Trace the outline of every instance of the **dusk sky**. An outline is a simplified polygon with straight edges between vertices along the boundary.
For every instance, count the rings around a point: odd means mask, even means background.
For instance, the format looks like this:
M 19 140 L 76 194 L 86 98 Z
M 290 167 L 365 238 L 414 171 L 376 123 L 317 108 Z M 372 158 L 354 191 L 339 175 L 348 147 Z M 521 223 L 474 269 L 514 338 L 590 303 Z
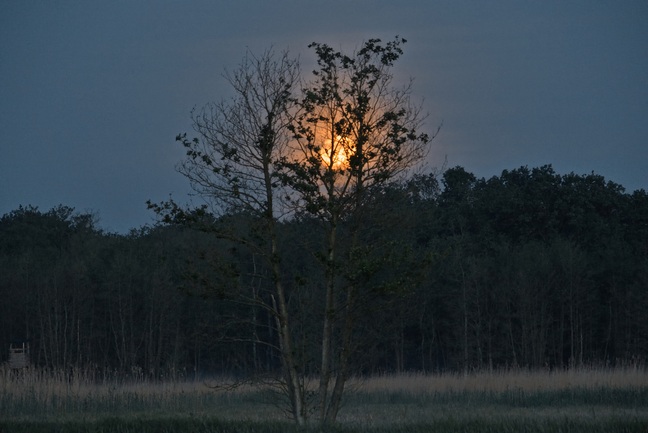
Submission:
M 185 153 L 174 137 L 180 132 L 191 132 L 190 110 L 230 95 L 223 69 L 235 69 L 247 49 L 257 54 L 271 46 L 300 57 L 305 77 L 310 73 L 315 55 L 306 46 L 315 40 L 351 52 L 369 38 L 391 39 L 397 34 L 409 40 L 394 71 L 400 79 L 414 78 L 413 97 L 422 99 L 430 133 L 443 121 L 443 126 L 430 151 L 428 169 L 458 165 L 480 177 L 496 176 L 503 170 L 552 164 L 557 173 L 598 174 L 625 187 L 628 192 L 648 187 L 648 1 L 487 1 L 301 0 L 199 1 L 191 0 L 127 1 L 1 0 L 0 11 L 0 215 L 30 204 L 44 211 L 63 203 L 79 212 L 97 212 L 101 229 L 121 233 L 156 221 L 144 202 L 167 200 L 170 193 L 177 202 L 186 202 L 190 184 L 174 169 Z

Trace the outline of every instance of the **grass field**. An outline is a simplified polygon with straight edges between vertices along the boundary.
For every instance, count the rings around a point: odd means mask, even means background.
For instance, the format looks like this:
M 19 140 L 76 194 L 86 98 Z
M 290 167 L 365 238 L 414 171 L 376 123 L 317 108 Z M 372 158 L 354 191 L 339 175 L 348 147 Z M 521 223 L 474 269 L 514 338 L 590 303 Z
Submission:
M 550 372 L 509 371 L 476 373 L 467 375 L 399 375 L 350 380 L 348 394 L 337 425 L 325 430 L 333 432 L 643 432 L 648 432 L 648 372 L 642 368 L 584 369 Z M 253 387 L 240 387 L 231 391 L 214 389 L 199 381 L 172 380 L 160 382 L 124 380 L 107 376 L 98 377 L 76 372 L 67 375 L 41 371 L 31 371 L 23 375 L 3 374 L 0 378 L 0 432 L 288 432 L 299 431 L 271 402 L 263 391 Z M 310 430 L 319 431 L 314 425 Z

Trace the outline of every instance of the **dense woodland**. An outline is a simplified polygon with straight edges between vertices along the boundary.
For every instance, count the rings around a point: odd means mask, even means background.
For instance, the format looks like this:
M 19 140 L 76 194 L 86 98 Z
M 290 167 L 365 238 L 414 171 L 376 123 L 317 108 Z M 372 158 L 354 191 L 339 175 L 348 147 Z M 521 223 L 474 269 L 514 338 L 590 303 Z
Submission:
M 362 278 L 364 289 L 352 360 L 357 373 L 478 369 L 516 366 L 538 368 L 644 362 L 648 352 L 648 196 L 644 190 L 626 193 L 623 187 L 596 175 L 556 174 L 550 165 L 531 169 L 524 167 L 482 180 L 458 166 L 440 176 L 424 175 L 382 189 L 372 200 L 362 231 L 366 246 L 355 263 L 340 274 L 350 278 Z M 253 254 L 205 229 L 221 221 L 202 214 L 200 228 L 165 224 L 133 230 L 127 235 L 105 233 L 96 226 L 94 215 L 76 213 L 71 208 L 60 206 L 48 211 L 23 206 L 0 219 L 0 343 L 7 349 L 11 340 L 30 340 L 32 361 L 36 366 L 114 371 L 145 376 L 223 374 L 245 376 L 271 373 L 280 368 L 276 345 L 276 324 L 262 308 L 231 295 L 239 290 L 251 294 L 250 299 L 265 296 L 269 272 Z M 281 222 L 282 263 L 291 275 L 285 282 L 293 317 L 299 324 L 298 349 L 306 363 L 318 359 L 317 347 L 309 345 L 308 334 L 321 329 L 322 315 L 314 314 L 323 289 L 317 251 L 323 240 L 318 221 L 300 216 Z M 228 215 L 245 231 L 254 232 L 256 221 L 243 215 Z

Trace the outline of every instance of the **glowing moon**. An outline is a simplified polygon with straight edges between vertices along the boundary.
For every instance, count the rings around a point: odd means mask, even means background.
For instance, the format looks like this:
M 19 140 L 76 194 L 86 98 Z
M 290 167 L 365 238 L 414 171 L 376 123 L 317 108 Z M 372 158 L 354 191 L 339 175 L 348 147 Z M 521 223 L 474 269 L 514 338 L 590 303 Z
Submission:
M 348 157 L 345 148 L 343 144 L 346 140 L 339 136 L 338 135 L 331 146 L 331 140 L 326 140 L 325 145 L 320 152 L 320 157 L 326 166 L 332 169 L 342 169 L 348 166 Z

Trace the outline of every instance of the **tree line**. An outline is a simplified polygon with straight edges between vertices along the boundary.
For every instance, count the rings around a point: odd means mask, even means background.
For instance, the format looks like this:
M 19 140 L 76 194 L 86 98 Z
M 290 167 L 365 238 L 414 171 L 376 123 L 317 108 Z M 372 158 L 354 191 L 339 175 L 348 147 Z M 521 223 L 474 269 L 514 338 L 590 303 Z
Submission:
M 559 175 L 549 166 L 530 169 L 523 167 L 481 180 L 458 166 L 440 175 L 420 175 L 406 182 L 388 185 L 373 197 L 362 235 L 369 245 L 355 261 L 353 271 L 364 283 L 353 347 L 353 372 L 359 374 L 405 371 L 455 371 L 516 366 L 538 368 L 643 362 L 648 352 L 648 198 L 644 189 L 628 195 L 621 186 L 596 175 Z M 136 229 L 122 236 L 97 229 L 94 216 L 62 206 L 44 212 L 32 207 L 22 207 L 0 218 L 0 338 L 5 348 L 15 339 L 30 339 L 33 365 L 51 368 L 107 369 L 150 377 L 213 373 L 241 376 L 268 374 L 281 368 L 275 319 L 259 305 L 241 302 L 231 291 L 245 291 L 253 299 L 264 296 L 272 274 L 256 255 L 217 235 L 187 227 L 164 224 Z M 326 288 L 326 275 L 317 264 L 316 247 L 324 243 L 320 221 L 306 217 L 281 222 L 278 234 L 286 248 L 283 257 L 288 306 L 299 324 L 295 338 L 301 361 L 314 370 L 319 358 L 318 346 L 306 338 L 323 327 L 324 313 L 311 314 Z M 243 214 L 222 216 L 200 215 L 214 225 L 233 218 L 241 230 L 255 230 L 256 220 Z

